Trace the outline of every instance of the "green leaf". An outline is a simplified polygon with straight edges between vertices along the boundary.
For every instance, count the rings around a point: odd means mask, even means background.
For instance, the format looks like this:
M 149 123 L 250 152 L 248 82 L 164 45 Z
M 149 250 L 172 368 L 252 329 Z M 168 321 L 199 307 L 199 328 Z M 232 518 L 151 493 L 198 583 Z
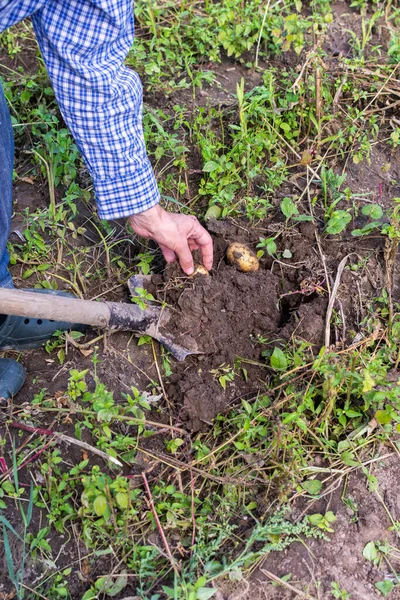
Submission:
M 379 590 L 381 594 L 385 597 L 393 590 L 395 583 L 389 580 L 384 580 L 379 582 L 375 583 L 375 587 Z
M 356 237 L 360 237 L 364 235 L 367 235 L 369 232 L 382 226 L 382 222 L 380 221 L 373 221 L 369 223 L 368 223 L 361 229 L 356 229 L 351 232 L 352 236 Z
M 30 268 L 32 269 L 27 269 L 23 274 L 23 279 L 27 279 L 31 276 L 36 272 L 36 269 L 34 268 Z
M 120 575 L 120 576 L 108 582 L 104 590 L 107 595 L 113 597 L 117 595 L 127 586 L 128 582 L 128 578 L 124 569 Z
M 331 217 L 328 222 L 326 230 L 327 233 L 333 235 L 337 234 L 343 231 L 351 220 L 351 215 L 346 211 L 340 210 L 336 210 L 338 211 L 334 211 Z
M 86 591 L 81 600 L 96 600 L 98 597 L 98 595 L 96 591 L 93 591 L 93 589 L 89 589 L 91 590 Z
M 363 372 L 364 378 L 362 391 L 364 392 L 362 393 L 366 393 L 370 391 L 374 388 L 375 384 L 375 382 L 371 375 L 367 369 L 364 369 Z
M 358 417 L 362 415 L 363 414 L 359 412 L 352 409 L 349 409 L 345 411 L 346 416 L 350 418 L 354 418 Z
M 362 229 L 354 229 L 351 233 L 352 236 L 356 237 L 360 237 L 364 235 L 364 233 Z
M 363 550 L 363 556 L 366 560 L 371 561 L 372 561 L 376 560 L 378 555 L 375 544 L 372 540 L 371 542 L 367 543 Z
M 313 495 L 318 495 L 322 489 L 322 485 L 321 481 L 320 481 L 316 479 L 312 480 L 308 480 L 301 483 L 301 486 L 308 494 Z
M 390 424 L 392 421 L 392 416 L 389 414 L 384 410 L 377 410 L 375 414 L 375 419 L 382 425 Z
M 308 518 L 310 523 L 315 526 L 319 526 L 323 521 L 323 515 L 318 513 L 315 514 L 311 515 L 308 516 Z
M 108 506 L 106 498 L 104 495 L 100 495 L 95 498 L 93 505 L 94 510 L 97 516 L 103 516 L 107 510 Z
M 17 591 L 18 591 L 18 587 L 16 578 L 13 558 L 10 545 L 7 530 L 3 524 L 3 539 L 5 555 L 8 572 L 11 580 Z
M 324 516 L 325 519 L 330 523 L 332 523 L 336 521 L 337 519 L 336 515 L 331 511 L 327 511 Z
M 352 467 L 360 465 L 359 464 L 359 462 L 354 459 L 354 454 L 350 452 L 343 452 L 341 455 L 341 459 L 345 465 Z
M 33 504 L 34 491 L 33 482 L 31 482 L 30 489 L 30 494 L 28 507 L 26 519 L 27 527 L 28 527 L 30 523 L 32 518 Z
M 313 222 L 313 218 L 311 215 L 307 215 L 303 214 L 305 215 L 298 215 L 293 217 L 296 222 Z
M 128 494 L 123 492 L 118 492 L 116 495 L 116 501 L 119 507 L 123 509 L 125 509 L 128 507 L 128 503 L 129 497 L 128 499 Z
M 364 206 L 361 211 L 363 215 L 367 216 L 372 219 L 375 220 L 379 219 L 383 216 L 383 211 L 381 207 L 377 204 L 371 204 Z
M 266 248 L 269 255 L 272 256 L 276 253 L 277 247 L 275 242 L 272 238 L 271 240 L 268 240 L 267 243 Z
M 243 442 L 242 442 L 236 441 L 238 442 L 234 442 L 235 447 L 239 450 L 244 450 L 245 446 Z
M 208 209 L 205 214 L 204 218 L 206 221 L 212 218 L 217 219 L 221 217 L 222 210 L 220 206 L 216 205 L 211 205 Z
M 217 590 L 216 588 L 203 587 L 199 589 L 198 588 L 196 596 L 196 600 L 208 600 L 213 596 L 214 596 Z
M 281 205 L 281 210 L 285 217 L 288 219 L 295 215 L 297 215 L 299 211 L 298 210 L 295 204 L 291 198 L 287 197 L 286 197 L 282 200 Z
M 277 347 L 275 347 L 275 348 L 272 355 L 271 354 L 270 363 L 272 368 L 276 370 L 283 370 L 287 369 L 287 360 L 285 355 L 281 349 Z
M 400 321 L 395 321 L 392 326 L 391 336 L 393 340 L 395 343 L 399 343 L 400 341 Z
M 22 543 L 23 541 L 23 539 L 17 532 L 11 524 L 4 516 L 0 515 L 0 523 L 1 523 L 9 529 Z M 3 486 L 4 488 L 4 483 Z
M 207 162 L 206 162 L 204 166 L 203 167 L 203 171 L 209 173 L 210 173 L 216 170 L 219 166 L 220 165 L 216 162 L 211 160 Z

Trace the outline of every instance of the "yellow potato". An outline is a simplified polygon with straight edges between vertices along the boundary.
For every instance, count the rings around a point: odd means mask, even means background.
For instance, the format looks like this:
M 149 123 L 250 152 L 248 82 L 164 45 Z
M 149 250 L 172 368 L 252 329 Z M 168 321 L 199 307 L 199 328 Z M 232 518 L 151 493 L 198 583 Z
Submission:
M 243 272 L 253 272 L 259 270 L 259 263 L 258 259 L 256 255 L 250 248 L 245 245 L 238 242 L 234 242 L 228 247 L 227 252 L 227 259 L 230 264 L 234 266 L 238 269 Z
M 197 264 L 196 266 L 195 264 L 195 269 L 191 277 L 197 276 L 198 275 L 207 276 L 209 275 L 209 271 L 202 265 L 201 264 Z

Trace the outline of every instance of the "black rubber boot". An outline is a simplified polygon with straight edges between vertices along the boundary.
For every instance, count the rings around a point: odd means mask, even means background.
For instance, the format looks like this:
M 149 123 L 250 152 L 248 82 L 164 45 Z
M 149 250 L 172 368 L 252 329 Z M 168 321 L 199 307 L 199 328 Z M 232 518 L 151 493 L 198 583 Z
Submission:
M 20 391 L 26 379 L 26 373 L 24 367 L 16 361 L 11 359 L 2 358 L 0 361 L 0 405 Z
M 18 350 L 37 348 L 41 346 L 49 340 L 55 332 L 60 330 L 64 331 L 68 330 L 81 331 L 85 331 L 87 326 L 76 323 L 69 323 L 61 321 L 57 321 L 41 319 L 34 319 L 23 317 L 7 316 L 4 321 L 0 326 L 0 351 L 13 349 Z M 71 297 L 71 295 L 65 292 L 55 290 L 39 289 L 28 290 L 40 294 L 48 294 Z M 37 301 L 40 302 L 40 296 Z

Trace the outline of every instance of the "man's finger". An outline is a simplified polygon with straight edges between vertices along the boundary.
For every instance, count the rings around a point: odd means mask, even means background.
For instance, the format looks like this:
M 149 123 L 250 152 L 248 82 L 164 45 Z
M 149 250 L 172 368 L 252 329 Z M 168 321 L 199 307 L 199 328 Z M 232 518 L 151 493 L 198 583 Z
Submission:
M 198 228 L 196 228 L 192 236 L 197 244 L 201 248 L 203 263 L 207 270 L 211 270 L 213 265 L 213 242 L 211 237 L 209 233 L 199 224 Z
M 180 265 L 182 269 L 187 275 L 191 275 L 194 271 L 194 266 L 193 257 L 191 252 L 189 248 L 187 240 L 185 240 L 175 251 L 178 257 Z
M 159 244 L 159 246 L 167 263 L 171 263 L 175 261 L 176 260 L 176 256 L 175 252 L 171 250 L 167 247 L 161 244 Z
M 189 242 L 189 247 L 191 251 L 198 250 L 200 246 L 193 240 L 189 239 L 188 244 Z

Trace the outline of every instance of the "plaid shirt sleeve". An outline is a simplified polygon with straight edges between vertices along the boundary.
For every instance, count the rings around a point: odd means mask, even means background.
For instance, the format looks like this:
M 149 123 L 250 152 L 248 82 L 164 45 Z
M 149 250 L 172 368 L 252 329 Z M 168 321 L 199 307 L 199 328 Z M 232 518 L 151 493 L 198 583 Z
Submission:
M 142 87 L 138 75 L 122 64 L 133 42 L 134 34 L 133 0 L 19 0 L 5 3 L 8 9 L 14 5 L 14 13 L 8 15 L 10 24 L 31 13 L 35 31 L 63 117 L 74 137 L 94 182 L 99 215 L 103 219 L 114 219 L 124 217 L 147 210 L 159 203 L 159 194 L 153 170 L 146 153 L 142 125 Z

